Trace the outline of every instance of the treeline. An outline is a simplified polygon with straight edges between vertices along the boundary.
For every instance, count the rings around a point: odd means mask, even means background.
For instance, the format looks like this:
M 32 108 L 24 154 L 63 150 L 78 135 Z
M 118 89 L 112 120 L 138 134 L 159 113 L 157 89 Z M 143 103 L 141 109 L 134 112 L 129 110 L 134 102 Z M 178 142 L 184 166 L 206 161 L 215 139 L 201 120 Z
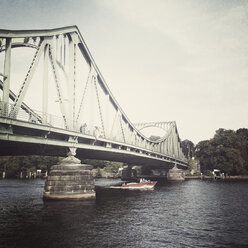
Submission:
M 3 156 L 5 157 L 0 157 L 0 175 L 3 175 L 3 172 L 5 172 L 5 177 L 8 178 L 20 178 L 20 177 L 21 172 L 24 178 L 31 173 L 36 173 L 38 169 L 39 170 L 40 170 L 44 173 L 49 170 L 51 166 L 58 163 L 61 158 L 57 157 L 45 156 Z
M 182 142 L 182 147 L 185 155 L 188 158 L 194 157 L 200 161 L 201 172 L 206 173 L 214 169 L 218 169 L 226 174 L 231 175 L 248 175 L 248 129 L 243 128 L 236 131 L 223 129 L 222 128 L 217 130 L 213 138 L 209 140 L 200 141 L 197 145 L 194 145 L 192 141 L 186 140 Z
M 51 166 L 59 163 L 62 157 L 42 156 L 5 156 L 0 158 L 0 179 L 5 171 L 5 178 L 20 178 L 21 173 L 24 179 L 31 174 L 32 175 L 38 171 L 36 170 L 41 170 L 43 176 L 47 172 L 49 172 Z M 81 161 L 83 163 L 92 165 L 96 169 L 104 169 L 104 173 L 114 174 L 118 173 L 119 168 L 124 166 L 125 164 L 117 162 L 98 160 L 86 159 Z

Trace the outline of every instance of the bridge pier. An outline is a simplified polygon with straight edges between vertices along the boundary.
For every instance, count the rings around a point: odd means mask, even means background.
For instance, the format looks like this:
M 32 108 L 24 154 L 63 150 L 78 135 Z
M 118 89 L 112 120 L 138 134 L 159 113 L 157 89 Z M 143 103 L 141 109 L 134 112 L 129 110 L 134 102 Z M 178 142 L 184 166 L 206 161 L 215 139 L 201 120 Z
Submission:
M 173 168 L 168 171 L 167 176 L 167 180 L 170 181 L 181 181 L 185 180 L 185 174 L 183 170 L 177 168 L 177 167 L 176 163 Z
M 52 166 L 47 179 L 45 183 L 45 188 L 43 196 L 43 200 L 76 200 L 95 199 L 96 195 L 94 189 L 94 179 L 92 173 L 92 166 L 84 164 L 81 164 L 81 161 L 73 156 L 68 156 L 60 162 L 60 164 Z

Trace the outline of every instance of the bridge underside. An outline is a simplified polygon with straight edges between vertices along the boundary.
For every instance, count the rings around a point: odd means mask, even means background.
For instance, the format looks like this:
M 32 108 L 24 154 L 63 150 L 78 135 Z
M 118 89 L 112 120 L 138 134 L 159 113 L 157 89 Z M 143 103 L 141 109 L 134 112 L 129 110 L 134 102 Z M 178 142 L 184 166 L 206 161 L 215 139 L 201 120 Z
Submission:
M 113 153 L 113 149 L 106 151 L 103 147 L 102 151 L 101 149 L 94 150 L 85 148 L 78 148 L 76 157 L 80 159 L 89 159 L 104 160 L 122 162 L 132 165 L 152 166 L 154 168 L 168 168 L 168 169 L 172 168 L 174 164 L 170 162 L 160 161 L 155 160 L 151 158 L 143 157 L 138 156 L 134 154 L 123 154 L 122 150 L 118 151 L 117 148 Z M 68 148 L 66 147 L 53 145 L 19 142 L 1 141 L 0 146 L 0 156 L 22 156 L 29 155 L 52 156 L 59 156 L 66 157 L 68 152 Z

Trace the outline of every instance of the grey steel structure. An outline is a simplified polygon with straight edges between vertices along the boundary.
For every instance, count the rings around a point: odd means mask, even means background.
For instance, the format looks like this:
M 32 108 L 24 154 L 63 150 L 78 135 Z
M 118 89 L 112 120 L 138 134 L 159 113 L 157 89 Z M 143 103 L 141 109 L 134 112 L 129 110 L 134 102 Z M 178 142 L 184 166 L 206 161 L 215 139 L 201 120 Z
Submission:
M 29 155 L 33 154 L 66 156 L 67 152 L 80 158 L 89 158 L 122 161 L 132 165 L 136 164 L 156 166 L 166 166 L 170 168 L 176 163 L 179 167 L 187 169 L 187 162 L 182 152 L 180 140 L 175 122 L 168 122 L 137 124 L 132 124 L 112 94 L 94 60 L 80 32 L 76 26 L 66 27 L 48 30 L 0 30 L 0 58 L 3 62 L 3 67 L 0 71 L 0 155 Z M 12 75 L 16 72 L 12 70 L 13 58 L 11 54 L 17 48 L 21 49 L 26 48 L 34 49 L 34 54 L 25 77 L 21 83 L 18 91 L 12 90 L 12 84 L 16 83 L 11 81 Z M 24 101 L 33 82 L 38 67 L 42 67 L 42 90 L 39 94 L 41 98 L 41 110 L 37 111 Z M 143 135 L 141 130 L 149 126 L 164 128 L 166 134 L 157 141 L 153 141 Z M 51 84 L 56 89 L 56 93 L 53 97 L 59 105 L 59 116 L 54 116 L 48 101 Z M 83 62 L 87 72 L 83 77 L 79 76 L 79 68 Z M 84 116 L 87 111 L 88 117 Z M 83 86 L 83 90 L 78 89 Z

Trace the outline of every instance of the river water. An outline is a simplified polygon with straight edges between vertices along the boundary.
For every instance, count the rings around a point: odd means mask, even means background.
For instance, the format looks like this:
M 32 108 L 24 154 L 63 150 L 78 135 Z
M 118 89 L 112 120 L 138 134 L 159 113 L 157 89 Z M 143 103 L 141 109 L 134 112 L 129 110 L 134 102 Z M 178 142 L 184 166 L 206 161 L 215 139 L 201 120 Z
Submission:
M 18 247 L 75 248 L 79 247 L 86 248 L 125 247 L 140 248 L 183 247 L 248 247 L 248 181 L 212 181 L 190 180 L 182 182 L 167 183 L 157 186 L 154 191 L 132 191 L 109 188 L 109 185 L 117 183 L 120 181 L 102 179 L 96 180 L 97 199 L 89 202 L 43 202 L 42 197 L 44 185 L 44 180 L 0 180 L 0 247 Z

